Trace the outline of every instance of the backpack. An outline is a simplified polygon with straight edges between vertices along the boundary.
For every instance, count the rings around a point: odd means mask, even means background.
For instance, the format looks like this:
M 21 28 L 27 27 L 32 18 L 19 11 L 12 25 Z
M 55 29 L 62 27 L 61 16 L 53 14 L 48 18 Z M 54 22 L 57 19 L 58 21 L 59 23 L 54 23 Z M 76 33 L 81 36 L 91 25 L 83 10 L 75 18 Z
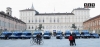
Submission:
M 69 36 L 69 40 L 73 40 L 73 37 L 71 36 Z

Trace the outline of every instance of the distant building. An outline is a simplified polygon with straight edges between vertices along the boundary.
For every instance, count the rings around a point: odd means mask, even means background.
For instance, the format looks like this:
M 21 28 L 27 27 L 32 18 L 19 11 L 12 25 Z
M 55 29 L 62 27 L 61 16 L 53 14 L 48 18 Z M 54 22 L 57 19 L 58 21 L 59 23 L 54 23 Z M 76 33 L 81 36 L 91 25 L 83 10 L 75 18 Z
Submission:
M 97 16 L 92 18 L 88 20 L 83 22 L 84 28 L 86 30 L 92 31 L 91 32 L 95 30 L 95 32 L 100 34 L 100 15 Z
M 10 7 L 7 7 L 6 13 L 2 11 L 0 13 L 0 31 L 3 30 L 13 31 L 14 30 L 25 30 L 26 28 L 26 23 L 15 17 L 12 17 L 12 11 Z
M 72 9 L 74 10 L 70 13 L 40 13 L 33 8 L 33 5 L 32 8 L 28 9 L 20 10 L 20 19 L 25 22 L 27 26 L 27 30 L 35 30 L 35 28 L 37 28 L 39 24 L 42 24 L 44 26 L 44 30 L 48 30 L 52 32 L 53 31 L 61 30 L 61 31 L 65 32 L 65 30 L 73 30 L 71 28 L 73 23 L 75 23 L 75 24 L 77 27 L 77 29 L 82 30 L 83 30 L 83 22 L 89 19 L 90 18 L 90 14 L 89 13 L 90 9 L 80 8 Z

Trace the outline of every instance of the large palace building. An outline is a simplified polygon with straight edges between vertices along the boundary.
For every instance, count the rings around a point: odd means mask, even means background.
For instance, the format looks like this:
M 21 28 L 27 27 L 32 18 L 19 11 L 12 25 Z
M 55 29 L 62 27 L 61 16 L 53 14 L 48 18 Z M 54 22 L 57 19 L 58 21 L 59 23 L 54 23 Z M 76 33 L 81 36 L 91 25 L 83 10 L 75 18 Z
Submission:
M 0 32 L 4 30 L 12 31 L 17 30 L 25 30 L 26 28 L 26 23 L 15 17 L 12 17 L 12 9 L 9 7 L 7 7 L 6 13 L 2 11 L 0 13 Z
M 100 34 L 100 15 L 97 16 L 92 18 L 84 22 L 83 21 L 84 29 L 91 31 L 89 32 L 95 31 L 95 32 Z
M 89 19 L 90 18 L 90 14 L 89 13 L 90 9 L 80 8 L 73 9 L 71 13 L 66 13 L 68 12 L 62 13 L 40 13 L 34 9 L 33 5 L 30 9 L 28 9 L 20 10 L 20 19 L 25 22 L 27 26 L 27 30 L 31 30 L 31 31 L 35 30 L 38 26 L 40 24 L 42 24 L 44 26 L 43 30 L 48 30 L 52 32 L 53 31 L 61 30 L 61 31 L 65 32 L 65 30 L 73 30 L 71 28 L 73 23 L 74 24 L 77 26 L 77 29 L 82 30 L 83 30 L 83 22 Z

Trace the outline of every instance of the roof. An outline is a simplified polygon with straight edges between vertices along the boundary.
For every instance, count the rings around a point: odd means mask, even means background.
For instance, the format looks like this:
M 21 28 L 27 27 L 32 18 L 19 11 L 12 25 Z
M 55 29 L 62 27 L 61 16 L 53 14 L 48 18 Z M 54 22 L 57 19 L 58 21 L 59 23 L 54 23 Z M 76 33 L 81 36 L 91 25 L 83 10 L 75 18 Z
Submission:
M 22 11 L 36 11 L 33 9 L 25 9 L 23 10 L 19 10 Z
M 11 16 L 3 12 L 0 12 L 0 14 L 8 17 L 19 21 L 25 24 L 26 24 L 26 23 L 19 19 Z
M 73 10 L 89 10 L 91 9 L 81 8 L 77 8 L 75 9 Z
M 72 13 L 38 13 L 40 14 L 35 14 L 38 15 L 75 15 Z
M 93 19 L 100 17 L 100 15 L 98 15 L 85 21 L 83 23 L 87 22 L 91 20 L 95 20 Z
M 72 12 L 75 10 L 89 10 L 91 9 L 81 8 L 75 8 L 77 9 L 73 9 Z

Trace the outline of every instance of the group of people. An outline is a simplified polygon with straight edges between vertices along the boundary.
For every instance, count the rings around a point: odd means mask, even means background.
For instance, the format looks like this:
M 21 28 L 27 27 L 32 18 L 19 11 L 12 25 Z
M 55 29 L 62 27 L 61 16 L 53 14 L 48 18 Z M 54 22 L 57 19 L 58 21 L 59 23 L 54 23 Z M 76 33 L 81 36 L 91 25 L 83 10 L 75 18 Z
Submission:
M 70 42 L 70 46 L 71 46 L 75 45 L 76 47 L 75 37 L 77 36 L 74 34 L 70 34 L 69 38 L 68 38 Z M 40 44 L 40 42 L 42 38 L 41 34 L 37 34 L 36 38 L 37 44 L 41 45 Z M 62 39 L 61 37 L 60 39 Z
M 71 35 L 73 34 L 70 34 L 69 38 L 68 38 L 70 42 L 70 46 L 71 46 L 75 45 L 76 47 L 75 37 L 77 36 L 75 34 Z

